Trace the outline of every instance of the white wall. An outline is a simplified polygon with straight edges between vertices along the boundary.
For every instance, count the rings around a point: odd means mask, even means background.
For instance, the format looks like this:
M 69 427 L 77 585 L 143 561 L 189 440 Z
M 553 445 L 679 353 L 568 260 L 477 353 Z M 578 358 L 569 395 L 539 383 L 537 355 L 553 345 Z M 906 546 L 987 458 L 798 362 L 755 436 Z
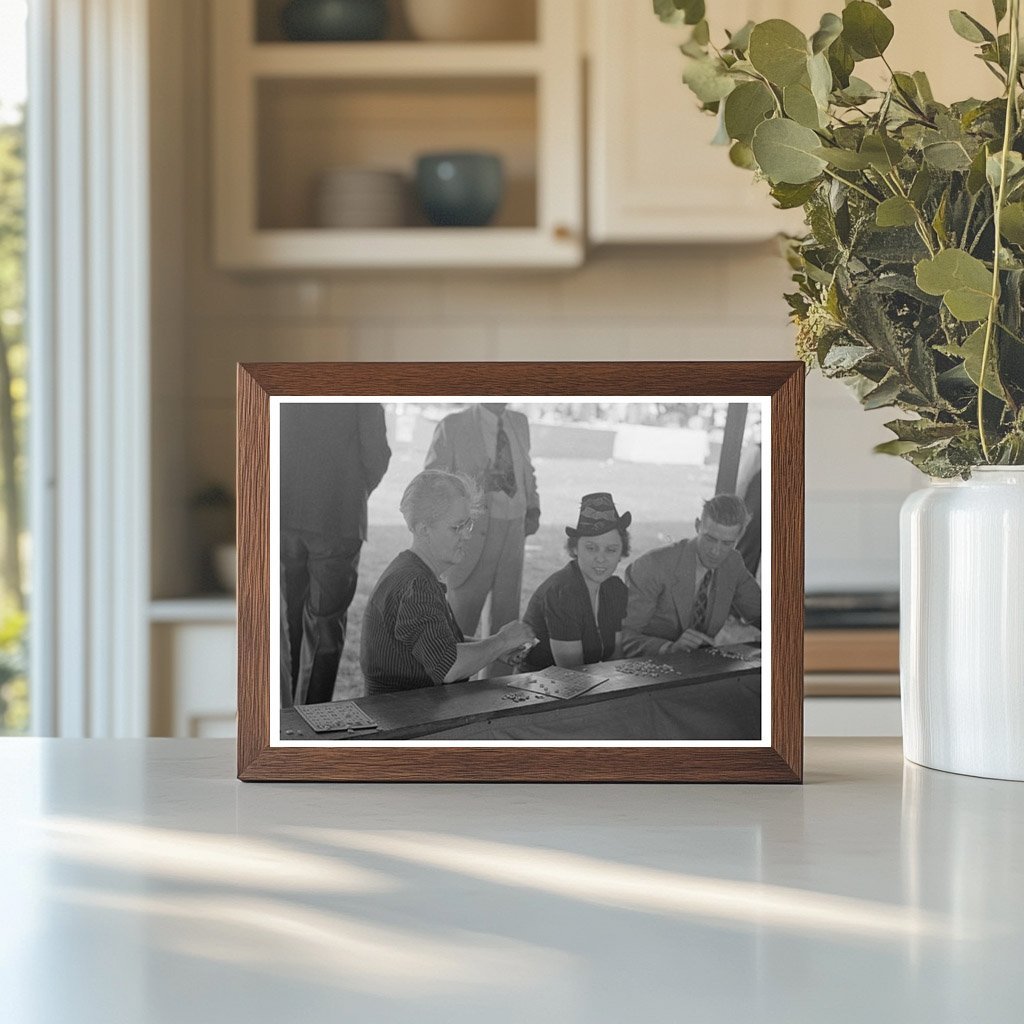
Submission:
M 183 187 L 185 214 L 180 256 L 184 270 L 181 348 L 176 357 L 184 371 L 181 386 L 156 392 L 157 405 L 165 394 L 172 410 L 162 420 L 166 434 L 156 461 L 174 468 L 177 439 L 183 444 L 188 490 L 208 482 L 234 479 L 234 365 L 236 361 L 333 359 L 380 360 L 792 359 L 792 335 L 782 297 L 789 271 L 772 246 L 665 247 L 594 252 L 585 267 L 574 272 L 514 273 L 417 272 L 239 276 L 216 272 L 210 263 L 205 0 L 161 0 L 184 17 L 184 98 L 179 119 L 154 124 L 154 132 L 180 133 L 179 167 L 162 167 L 157 179 Z M 918 485 L 916 472 L 896 459 L 871 455 L 871 445 L 885 439 L 885 413 L 866 415 L 840 384 L 808 379 L 807 458 L 807 588 L 897 586 L 897 510 L 905 494 Z M 187 516 L 182 494 L 176 509 L 172 499 L 156 510 L 156 544 Z M 157 595 L 179 585 L 172 565 L 155 570 Z M 160 361 L 172 375 L 174 359 L 164 352 Z

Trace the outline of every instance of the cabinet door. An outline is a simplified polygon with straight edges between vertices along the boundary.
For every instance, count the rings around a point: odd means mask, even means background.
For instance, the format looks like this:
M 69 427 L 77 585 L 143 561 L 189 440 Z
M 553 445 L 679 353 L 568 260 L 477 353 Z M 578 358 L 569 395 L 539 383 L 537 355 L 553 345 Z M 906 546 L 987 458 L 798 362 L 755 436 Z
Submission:
M 592 242 L 698 242 L 763 239 L 782 231 L 800 231 L 803 219 L 798 211 L 776 211 L 764 183 L 754 183 L 751 173 L 731 165 L 726 147 L 710 145 L 716 130 L 715 119 L 699 111 L 696 100 L 681 80 L 684 61 L 677 46 L 688 37 L 689 27 L 663 25 L 654 14 L 649 0 L 589 0 L 589 231 Z M 731 0 L 727 3 L 708 3 L 713 38 L 722 39 L 724 28 L 737 29 L 747 21 L 779 16 L 791 19 L 805 31 L 817 24 L 817 11 L 826 9 L 827 0 Z
M 684 62 L 677 46 L 688 36 L 688 27 L 662 25 L 654 14 L 649 0 L 586 0 L 589 31 L 589 232 L 592 242 L 688 242 L 766 238 L 780 231 L 800 232 L 803 225 L 799 211 L 775 211 L 764 183 L 754 183 L 751 174 L 731 165 L 725 148 L 709 145 L 717 127 L 714 119 L 699 112 L 695 99 L 680 80 Z M 969 96 L 997 96 L 1000 84 L 974 57 L 972 45 L 956 36 L 949 23 L 946 8 L 929 0 L 902 0 L 886 11 L 897 31 L 887 56 L 895 69 L 927 71 L 937 98 L 946 103 Z M 737 29 L 749 19 L 786 18 L 810 35 L 826 10 L 841 12 L 842 3 L 825 0 L 708 0 L 708 15 L 714 39 L 722 39 L 724 28 Z M 993 20 L 991 0 L 964 0 L 956 4 L 989 26 Z M 881 60 L 860 63 L 857 74 L 877 85 L 889 78 Z

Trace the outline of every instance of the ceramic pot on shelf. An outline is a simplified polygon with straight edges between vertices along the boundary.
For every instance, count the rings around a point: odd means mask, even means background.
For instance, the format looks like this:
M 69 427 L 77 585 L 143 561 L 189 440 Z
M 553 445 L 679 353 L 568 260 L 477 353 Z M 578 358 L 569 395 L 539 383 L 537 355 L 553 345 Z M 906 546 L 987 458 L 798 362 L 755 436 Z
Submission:
M 480 152 L 445 152 L 421 155 L 416 164 L 416 191 L 424 212 L 431 224 L 442 227 L 481 227 L 491 222 L 500 207 L 504 192 L 504 171 L 501 157 L 495 154 Z
M 975 467 L 970 480 L 938 480 L 907 498 L 901 513 L 901 560 L 900 671 L 905 757 L 918 764 L 960 774 L 1024 781 L 1024 467 L 987 467 Z
M 388 19 L 387 0 L 290 0 L 281 11 L 281 25 L 286 38 L 293 41 L 367 41 L 381 39 L 386 31 Z
M 535 38 L 535 0 L 403 0 L 404 11 L 411 30 L 416 38 L 424 41 L 453 42 L 520 40 Z

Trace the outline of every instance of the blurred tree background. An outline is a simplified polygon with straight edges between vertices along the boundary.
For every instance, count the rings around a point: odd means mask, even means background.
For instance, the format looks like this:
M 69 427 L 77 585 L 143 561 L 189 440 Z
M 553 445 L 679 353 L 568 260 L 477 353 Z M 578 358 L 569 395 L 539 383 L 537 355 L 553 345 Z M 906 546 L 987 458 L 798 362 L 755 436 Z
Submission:
M 24 104 L 12 110 L 0 110 L 0 570 L 0 733 L 24 733 L 28 724 L 28 691 L 26 674 L 25 501 L 25 452 L 27 408 L 25 322 L 25 129 Z

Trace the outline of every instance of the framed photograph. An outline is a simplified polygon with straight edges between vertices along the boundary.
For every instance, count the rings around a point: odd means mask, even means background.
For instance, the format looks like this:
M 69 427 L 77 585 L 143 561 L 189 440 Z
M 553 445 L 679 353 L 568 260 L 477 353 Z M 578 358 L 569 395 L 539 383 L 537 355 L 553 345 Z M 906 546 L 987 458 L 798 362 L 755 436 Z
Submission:
M 246 364 L 238 366 L 238 773 L 241 780 L 375 781 L 798 782 L 802 780 L 803 618 L 803 366 L 798 362 L 334 363 Z

